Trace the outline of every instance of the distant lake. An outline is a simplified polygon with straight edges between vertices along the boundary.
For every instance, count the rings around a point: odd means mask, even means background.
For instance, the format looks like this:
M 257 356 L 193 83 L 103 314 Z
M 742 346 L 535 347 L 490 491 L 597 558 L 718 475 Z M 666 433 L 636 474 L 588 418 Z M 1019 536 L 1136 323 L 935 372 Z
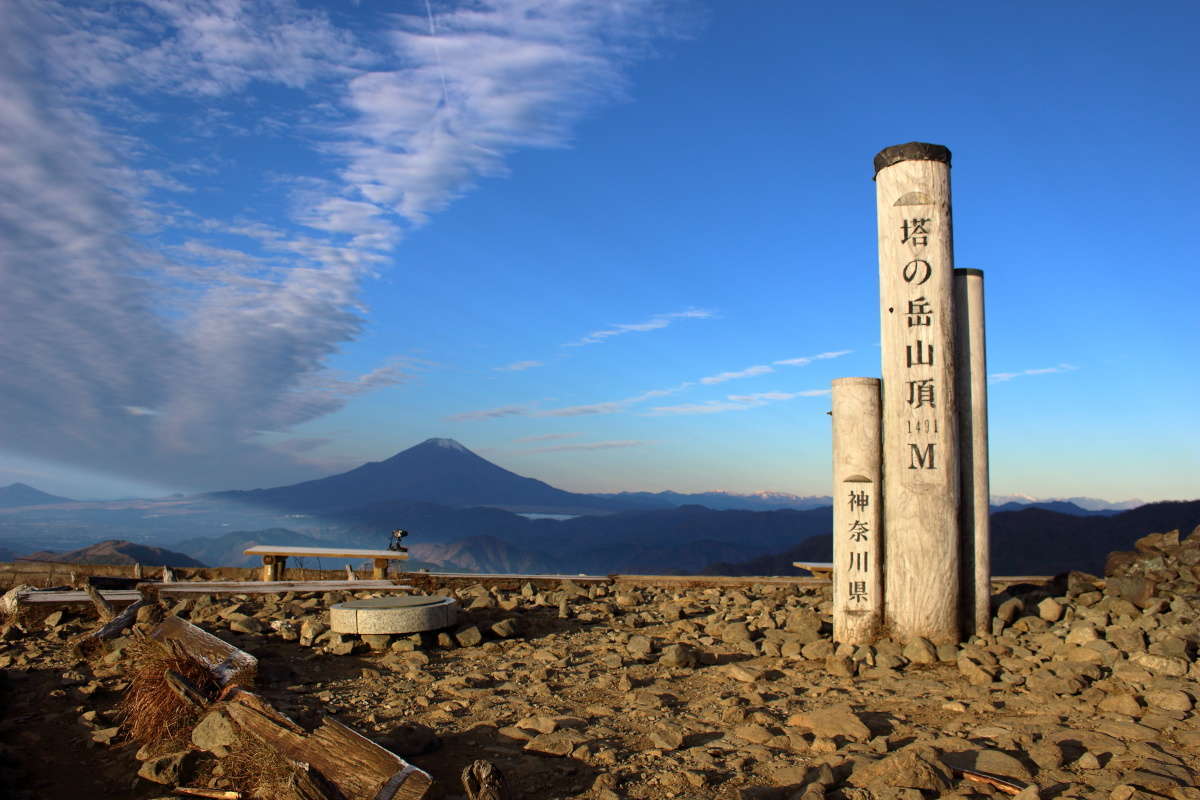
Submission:
M 530 519 L 550 519 L 560 521 L 576 518 L 581 515 L 545 513 L 521 513 L 517 515 Z

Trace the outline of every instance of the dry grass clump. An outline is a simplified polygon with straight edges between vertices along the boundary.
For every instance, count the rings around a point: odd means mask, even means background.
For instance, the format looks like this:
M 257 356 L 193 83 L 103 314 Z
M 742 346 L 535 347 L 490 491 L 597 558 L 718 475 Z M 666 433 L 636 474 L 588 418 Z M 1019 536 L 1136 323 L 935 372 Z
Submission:
M 297 766 L 279 753 L 251 735 L 242 734 L 238 736 L 227 755 L 220 760 L 222 779 L 229 787 L 250 796 L 270 800 L 284 800 L 295 796 L 294 792 L 289 791 Z
M 213 697 L 220 690 L 208 666 L 172 641 L 161 642 L 139 634 L 133 644 L 126 649 L 130 684 L 119 706 L 120 715 L 128 725 L 131 738 L 143 744 L 173 742 L 187 737 L 203 709 L 181 698 L 167 682 L 166 673 L 172 671 L 180 675 L 203 695 Z

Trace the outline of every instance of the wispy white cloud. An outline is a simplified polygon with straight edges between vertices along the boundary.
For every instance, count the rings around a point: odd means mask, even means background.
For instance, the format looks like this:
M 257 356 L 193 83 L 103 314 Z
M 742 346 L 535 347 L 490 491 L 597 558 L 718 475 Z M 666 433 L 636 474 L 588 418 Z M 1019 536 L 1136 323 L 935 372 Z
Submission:
M 725 372 L 715 375 L 701 378 L 699 382 L 705 385 L 713 385 L 736 379 L 761 375 L 774 372 L 773 367 L 766 365 L 755 365 L 739 371 L 733 371 Z
M 701 378 L 699 382 L 705 385 L 713 385 L 736 379 L 758 376 L 775 372 L 774 366 L 762 364 L 749 367 L 744 370 L 724 372 L 712 376 Z M 850 350 L 840 350 L 827 352 L 809 356 L 778 360 L 770 363 L 774 365 L 789 366 L 806 366 L 816 361 L 837 358 L 854 352 Z
M 832 351 L 809 356 L 779 360 L 772 362 L 775 365 L 798 366 L 806 366 L 816 361 L 837 358 L 852 353 L 852 350 L 842 350 L 838 351 Z
M 323 80 L 345 79 L 378 60 L 378 56 L 358 44 L 350 32 L 337 28 L 323 11 L 303 9 L 289 0 L 143 0 L 142 4 L 117 13 L 65 3 L 44 3 L 43 12 L 57 23 L 57 31 L 43 43 L 55 55 L 48 65 L 68 84 L 98 91 L 133 87 L 145 91 L 163 91 L 211 98 L 244 90 L 254 81 L 264 81 L 298 89 Z
M 532 443 L 546 441 L 552 441 L 575 438 L 583 434 L 577 432 L 571 432 L 567 433 L 555 433 L 529 436 L 517 438 L 514 441 L 518 443 Z
M 638 395 L 629 398 L 624 401 L 627 404 L 631 405 L 643 402 L 647 400 L 667 396 L 681 392 L 695 385 L 695 382 L 689 381 L 685 381 L 673 387 L 662 389 L 649 390 Z
M 637 332 L 644 332 L 666 328 L 674 321 L 678 319 L 707 319 L 713 317 L 713 313 L 705 310 L 692 309 L 685 311 L 656 315 L 642 322 L 614 325 L 608 328 L 591 332 L 580 339 L 572 342 L 568 342 L 565 346 L 580 346 L 598 343 L 614 337 Z
M 580 405 L 554 409 L 539 410 L 531 414 L 536 417 L 567 417 L 617 413 L 628 407 L 628 403 L 624 401 L 612 401 L 590 404 Z
M 555 409 L 541 409 L 526 405 L 468 412 L 449 417 L 450 420 L 467 420 L 519 415 L 537 417 L 564 417 L 623 413 L 644 402 L 682 392 L 699 385 L 706 386 L 721 384 L 733 380 L 775 373 L 774 366 L 760 364 L 736 371 L 723 372 L 693 381 L 684 381 L 672 387 L 650 390 L 619 400 L 578 405 Z M 648 414 L 655 415 L 704 414 L 751 408 L 775 401 L 828 394 L 830 390 L 810 390 L 795 393 L 772 392 L 729 396 L 723 400 L 714 400 L 698 403 L 656 407 Z M 780 365 L 801 366 L 820 360 L 836 358 L 854 351 L 848 350 L 825 352 L 817 355 L 771 362 Z
M 496 371 L 522 371 L 533 368 L 543 366 L 543 362 L 531 360 L 519 361 L 503 366 L 492 368 Z
M 358 395 L 404 381 L 419 365 L 399 360 L 359 376 L 331 372 L 328 360 L 365 329 L 361 287 L 405 231 L 471 188 L 479 177 L 504 174 L 506 155 L 520 148 L 565 146 L 580 114 L 621 94 L 623 70 L 647 36 L 663 32 L 654 2 L 473 3 L 437 15 L 436 40 L 417 17 L 385 16 L 367 35 L 337 24 L 334 15 L 287 0 L 151 0 L 125 5 L 10 0 L 0 30 L 0 273 L 4 288 L 3 341 L 23 343 L 0 354 L 6 389 L 0 396 L 0 437 L 10 451 L 194 489 L 311 478 L 295 447 L 268 446 L 259 434 L 282 431 L 337 410 Z M 215 179 L 223 169 L 245 169 L 220 149 L 222 136 L 285 134 L 310 149 L 322 177 L 308 182 L 282 175 L 274 187 L 291 194 L 291 219 L 204 219 L 184 207 L 198 176 Z M 191 163 L 162 169 L 163 154 L 139 136 L 139 126 L 163 122 L 156 108 L 165 96 L 203 104 L 204 116 L 185 121 L 207 149 Z M 243 125 L 225 107 L 268 85 L 306 92 L 296 109 L 261 108 L 263 123 Z M 473 414 L 487 417 L 528 412 L 510 407 Z M 250 237 L 242 250 L 229 244 L 233 234 Z
M 341 197 L 327 197 L 297 214 L 297 220 L 308 227 L 336 234 L 350 235 L 350 247 L 374 250 L 386 250 L 393 246 L 399 238 L 399 230 L 385 218 L 386 210 L 372 203 L 351 200 Z
M 270 446 L 276 450 L 288 453 L 307 453 L 317 449 L 325 445 L 334 443 L 335 439 L 328 437 L 296 437 L 275 442 Z
M 755 402 L 785 400 L 794 399 L 800 397 L 816 397 L 829 395 L 832 391 L 828 389 L 815 389 L 796 392 L 764 392 L 745 395 L 729 395 L 727 399 L 737 402 Z
M 453 8 L 433 7 L 432 20 L 425 13 L 393 15 L 394 25 L 382 32 L 393 49 L 392 65 L 364 72 L 349 81 L 346 102 L 357 117 L 343 128 L 346 141 L 334 149 L 348 161 L 341 177 L 365 200 L 392 208 L 410 223 L 419 224 L 473 187 L 479 178 L 506 174 L 505 156 L 518 148 L 557 148 L 569 143 L 572 125 L 590 108 L 623 95 L 622 67 L 649 32 L 662 32 L 657 2 L 606 3 L 593 0 L 510 0 L 467 4 Z
M 828 395 L 831 391 L 822 389 L 796 392 L 767 392 L 744 395 L 729 395 L 721 400 L 711 400 L 698 403 L 654 407 L 645 416 L 672 416 L 720 413 L 730 411 L 742 411 L 763 406 L 773 402 L 793 399 L 799 397 L 814 397 Z
M 467 421 L 483 419 L 491 419 L 514 416 L 528 416 L 532 411 L 531 407 L 524 405 L 510 405 L 495 408 L 464 412 L 448 416 L 446 419 L 450 421 Z
M 988 380 L 993 383 L 1009 381 L 1017 377 L 1049 374 L 1066 372 L 1078 370 L 1078 366 L 1072 365 L 1067 363 L 1063 363 L 1056 366 L 1043 368 L 1028 369 L 1017 372 L 1009 372 L 993 373 L 988 376 Z
M 635 440 L 613 440 L 588 443 L 583 443 L 535 448 L 523 451 L 529 453 L 542 453 L 576 451 L 587 451 L 645 446 L 647 442 Z

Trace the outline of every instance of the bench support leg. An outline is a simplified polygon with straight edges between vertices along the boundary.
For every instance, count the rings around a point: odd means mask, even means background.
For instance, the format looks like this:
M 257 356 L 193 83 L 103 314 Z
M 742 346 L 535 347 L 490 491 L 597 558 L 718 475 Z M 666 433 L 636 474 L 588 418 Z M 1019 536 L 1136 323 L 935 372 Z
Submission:
M 376 580 L 386 580 L 389 566 L 389 559 L 374 559 L 372 577 Z
M 282 580 L 286 567 L 287 556 L 263 555 L 262 581 L 267 582 Z

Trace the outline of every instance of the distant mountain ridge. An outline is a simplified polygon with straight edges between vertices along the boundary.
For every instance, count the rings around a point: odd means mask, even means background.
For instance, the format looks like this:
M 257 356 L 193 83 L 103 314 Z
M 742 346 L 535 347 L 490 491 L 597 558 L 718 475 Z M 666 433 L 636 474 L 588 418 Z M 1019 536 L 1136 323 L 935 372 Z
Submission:
M 1131 510 L 1146 504 L 1143 500 L 1137 498 L 1121 501 L 1110 501 L 1098 498 L 1080 496 L 1072 497 L 1047 497 L 1039 498 L 1020 494 L 1016 495 L 991 495 L 990 502 L 993 507 L 1027 506 L 1032 505 L 1047 508 L 1059 503 L 1071 504 L 1082 510 L 1091 512 L 1100 511 L 1122 511 Z
M 60 553 L 45 551 L 40 551 L 21 556 L 19 560 L 46 561 L 61 563 L 92 564 L 139 564 L 175 567 L 202 567 L 206 565 L 184 554 L 158 547 L 143 545 L 123 540 L 106 540 L 72 551 Z
M 47 505 L 78 502 L 71 499 L 50 494 L 41 491 L 23 483 L 13 483 L 4 487 L 0 487 L 0 508 L 11 508 L 27 506 Z
M 288 486 L 119 504 L 77 503 L 19 484 L 10 487 L 14 502 L 35 502 L 34 506 L 4 508 L 0 544 L 19 554 L 37 548 L 54 559 L 93 557 L 98 553 L 56 553 L 99 538 L 155 541 L 206 564 L 253 565 L 242 552 L 254 543 L 380 548 L 395 527 L 411 530 L 409 567 L 460 571 L 694 573 L 715 564 L 762 571 L 786 554 L 792 559 L 829 560 L 832 498 L 776 492 L 626 492 L 594 495 L 569 492 L 494 465 L 452 439 L 433 438 L 379 461 L 325 478 Z M 1126 543 L 1119 540 L 1133 529 L 1126 525 L 1127 515 L 1094 498 L 1072 498 L 1082 503 L 996 495 L 992 511 L 996 569 L 1041 572 L 1066 564 L 1081 569 Z M 530 519 L 513 512 L 548 512 L 576 516 L 566 519 Z M 140 555 L 132 560 L 163 563 L 164 555 Z
M 590 495 L 563 491 L 538 480 L 518 475 L 480 457 L 453 439 L 431 438 L 380 462 L 369 462 L 347 472 L 320 479 L 275 488 L 211 493 L 205 497 L 217 500 L 242 502 L 299 511 L 323 512 L 364 507 L 381 503 L 426 502 L 458 507 L 491 506 L 527 511 L 569 509 L 579 513 L 595 513 L 621 509 L 621 504 Z
M 1136 540 L 1149 533 L 1178 529 L 1184 537 L 1200 524 L 1200 501 L 1149 503 L 1130 510 L 1111 514 L 1068 514 L 1031 506 L 1019 510 L 994 513 L 990 516 L 992 575 L 1052 575 L 1071 570 L 1079 570 L 1103 575 L 1107 555 L 1113 551 L 1131 549 Z M 794 561 L 832 561 L 832 536 L 824 534 L 800 542 L 785 551 L 740 561 L 714 562 L 705 567 L 705 574 L 730 575 L 798 575 L 803 573 L 791 566 Z
M 1022 503 L 1010 501 L 1001 505 L 993 505 L 989 508 L 992 513 L 1023 510 L 1029 508 L 1036 508 L 1076 516 L 1110 516 L 1122 512 L 1118 508 L 1089 510 L 1071 502 L 1063 501 L 1035 501 L 1031 503 Z
M 702 505 L 715 510 L 741 510 L 762 511 L 786 509 L 803 510 L 832 505 L 832 497 L 824 495 L 816 496 L 805 496 L 782 492 L 763 491 L 744 494 L 724 491 L 714 491 L 694 493 L 683 493 L 669 490 L 654 493 L 642 491 L 594 494 L 593 496 L 625 502 L 642 504 L 648 507 L 675 507 L 692 504 Z

